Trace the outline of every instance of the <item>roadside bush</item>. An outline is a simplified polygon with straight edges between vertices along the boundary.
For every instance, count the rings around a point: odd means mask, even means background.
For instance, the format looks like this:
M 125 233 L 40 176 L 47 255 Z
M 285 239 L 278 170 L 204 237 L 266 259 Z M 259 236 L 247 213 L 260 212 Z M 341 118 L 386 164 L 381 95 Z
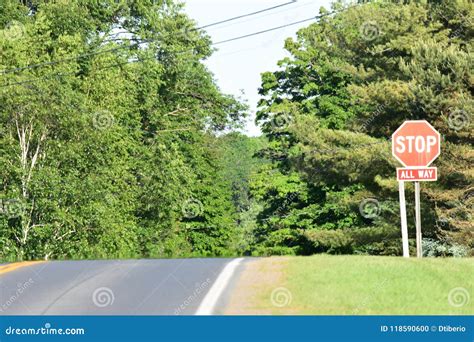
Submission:
M 431 239 L 423 239 L 422 242 L 423 256 L 430 257 L 465 257 L 468 255 L 468 251 L 466 247 L 456 244 L 451 244 L 445 243 Z
M 270 256 L 275 255 L 273 256 L 294 255 L 298 255 L 299 247 L 291 247 L 279 246 L 269 247 L 259 246 L 252 252 L 252 256 Z
M 293 229 L 286 228 L 286 229 L 277 230 L 270 233 L 267 239 L 263 245 L 257 245 L 251 255 L 259 256 L 280 255 L 294 255 L 301 254 L 301 248 L 300 237 L 297 231 Z
M 303 237 L 306 239 L 306 243 L 305 254 L 323 253 L 336 254 L 348 254 L 353 253 L 353 240 L 346 231 L 342 230 L 311 230 L 303 233 Z
M 353 244 L 355 253 L 358 254 L 381 255 L 401 255 L 402 253 L 400 233 L 398 227 L 394 227 L 389 225 L 384 225 L 380 226 L 375 226 L 359 228 L 350 230 L 349 233 L 354 242 Z

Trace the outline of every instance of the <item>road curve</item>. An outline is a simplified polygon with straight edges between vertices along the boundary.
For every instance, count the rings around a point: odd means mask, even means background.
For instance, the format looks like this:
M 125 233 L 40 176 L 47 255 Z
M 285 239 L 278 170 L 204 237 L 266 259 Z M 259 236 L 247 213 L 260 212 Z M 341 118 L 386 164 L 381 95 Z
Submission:
M 222 273 L 227 275 L 226 279 L 231 282 L 237 278 L 242 266 L 235 267 L 235 259 L 167 259 L 121 260 L 55 261 L 31 265 L 0 275 L 0 315 L 194 315 L 205 298 L 213 295 L 207 293 L 213 288 L 222 287 Z M 228 294 L 225 289 L 220 295 L 216 306 L 212 311 L 213 315 L 221 313 Z M 234 260 L 233 275 L 228 278 L 228 265 Z

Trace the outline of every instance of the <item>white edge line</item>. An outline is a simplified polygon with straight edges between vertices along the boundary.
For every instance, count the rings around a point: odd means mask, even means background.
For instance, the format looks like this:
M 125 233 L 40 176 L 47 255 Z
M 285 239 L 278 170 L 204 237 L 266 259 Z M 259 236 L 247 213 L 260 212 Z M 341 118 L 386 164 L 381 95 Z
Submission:
M 208 292 L 202 301 L 195 314 L 196 315 L 212 315 L 214 311 L 216 305 L 220 297 L 226 288 L 229 282 L 237 267 L 243 260 L 243 258 L 237 258 L 228 263 L 224 268 L 217 278 L 213 285 Z

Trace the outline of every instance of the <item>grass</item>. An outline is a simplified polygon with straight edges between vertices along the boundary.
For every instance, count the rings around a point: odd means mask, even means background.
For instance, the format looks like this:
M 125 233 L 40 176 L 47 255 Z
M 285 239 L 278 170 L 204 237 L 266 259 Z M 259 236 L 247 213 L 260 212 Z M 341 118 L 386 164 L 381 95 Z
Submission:
M 474 259 L 433 258 L 419 259 L 412 258 L 407 260 L 399 257 L 341 256 L 318 255 L 309 257 L 288 257 L 283 260 L 283 274 L 280 278 L 279 284 L 262 282 L 262 286 L 255 287 L 253 311 L 275 314 L 373 315 L 411 315 L 465 315 L 474 313 Z M 263 259 L 263 265 L 272 258 Z M 272 270 L 266 269 L 267 274 Z

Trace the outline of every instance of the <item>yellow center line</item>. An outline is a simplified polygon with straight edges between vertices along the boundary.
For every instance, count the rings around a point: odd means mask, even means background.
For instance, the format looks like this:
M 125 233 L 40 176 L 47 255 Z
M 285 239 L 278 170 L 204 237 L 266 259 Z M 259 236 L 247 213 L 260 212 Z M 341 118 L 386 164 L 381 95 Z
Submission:
M 32 265 L 47 262 L 45 261 L 26 261 L 24 262 L 17 262 L 1 266 L 0 267 L 0 275 L 10 272 L 11 272 L 17 269 Z

